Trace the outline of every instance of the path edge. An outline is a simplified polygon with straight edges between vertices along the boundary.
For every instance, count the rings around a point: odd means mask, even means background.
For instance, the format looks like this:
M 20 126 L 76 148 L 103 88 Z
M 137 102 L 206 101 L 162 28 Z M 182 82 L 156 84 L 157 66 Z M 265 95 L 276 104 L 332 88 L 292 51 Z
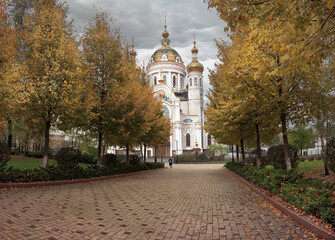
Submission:
M 147 173 L 162 170 L 167 168 L 165 166 L 164 168 L 152 169 L 130 173 L 118 174 L 106 176 L 87 178 L 68 180 L 47 181 L 36 182 L 16 183 L 0 183 L 0 189 L 22 188 L 45 187 L 52 186 L 68 185 L 69 184 L 84 183 L 98 181 L 107 180 L 117 178 L 132 176 L 134 175 Z
M 263 192 L 254 184 L 248 181 L 225 167 L 223 168 L 228 171 L 228 172 L 247 186 L 253 191 L 261 196 L 270 203 L 277 209 L 297 222 L 305 228 L 314 233 L 320 237 L 326 240 L 334 240 L 335 238 L 335 233 L 333 232 L 329 232 L 322 228 L 318 226 L 312 221 L 308 218 L 309 217 L 299 215 L 298 212 L 287 208 L 276 199 L 270 196 Z

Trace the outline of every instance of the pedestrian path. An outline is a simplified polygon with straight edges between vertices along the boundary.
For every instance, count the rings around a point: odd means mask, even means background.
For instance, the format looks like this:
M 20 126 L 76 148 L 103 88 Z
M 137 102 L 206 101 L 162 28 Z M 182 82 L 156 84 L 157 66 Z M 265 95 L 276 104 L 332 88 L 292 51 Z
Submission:
M 104 181 L 34 189 L 28 189 L 6 190 L 0 191 L 0 239 L 47 239 L 51 240 L 62 239 L 137 239 L 141 240 L 150 239 L 278 239 L 314 239 L 312 235 L 304 230 L 288 218 L 282 216 L 260 197 L 239 182 L 226 171 L 221 169 L 223 165 L 217 164 L 195 164 L 193 165 L 174 165 L 172 169 L 167 169 L 121 178 Z

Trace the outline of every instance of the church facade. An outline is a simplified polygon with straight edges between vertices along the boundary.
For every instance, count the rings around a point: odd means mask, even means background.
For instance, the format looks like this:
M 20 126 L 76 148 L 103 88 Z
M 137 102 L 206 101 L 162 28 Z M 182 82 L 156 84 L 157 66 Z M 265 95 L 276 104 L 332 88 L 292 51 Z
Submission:
M 198 50 L 194 40 L 194 46 L 191 50 L 192 56 L 192 61 L 185 67 L 182 58 L 174 48 L 170 47 L 169 32 L 165 29 L 162 34 L 163 38 L 161 42 L 162 46 L 154 52 L 150 59 L 146 69 L 147 73 L 147 80 L 149 85 L 153 87 L 153 91 L 156 98 L 163 101 L 163 106 L 166 116 L 171 119 L 172 127 L 172 134 L 166 145 L 160 145 L 157 150 L 157 156 L 173 156 L 187 152 L 200 153 L 207 149 L 208 138 L 207 134 L 203 128 L 204 124 L 204 111 L 203 88 L 203 74 L 204 66 L 198 60 Z

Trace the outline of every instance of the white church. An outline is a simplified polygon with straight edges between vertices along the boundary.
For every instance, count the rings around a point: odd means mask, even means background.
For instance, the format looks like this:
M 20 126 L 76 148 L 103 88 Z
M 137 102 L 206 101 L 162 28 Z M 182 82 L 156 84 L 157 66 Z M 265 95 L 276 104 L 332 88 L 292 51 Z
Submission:
M 185 67 L 183 60 L 176 50 L 170 47 L 169 32 L 165 29 L 162 34 L 163 38 L 161 41 L 162 46 L 154 52 L 150 59 L 146 70 L 147 76 L 147 80 L 152 87 L 156 98 L 163 101 L 163 107 L 167 116 L 171 119 L 172 125 L 172 134 L 167 145 L 160 145 L 157 150 L 157 156 L 173 156 L 187 152 L 200 153 L 207 149 L 208 142 L 210 142 L 210 138 L 203 128 L 204 124 L 204 117 L 203 74 L 204 66 L 199 62 L 197 57 L 198 51 L 195 40 L 192 50 L 192 61 Z

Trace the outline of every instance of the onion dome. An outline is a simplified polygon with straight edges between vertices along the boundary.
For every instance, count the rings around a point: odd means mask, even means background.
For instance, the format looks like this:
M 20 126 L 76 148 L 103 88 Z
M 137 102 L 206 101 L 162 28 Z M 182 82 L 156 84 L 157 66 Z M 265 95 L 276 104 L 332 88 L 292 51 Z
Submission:
M 135 58 L 137 54 L 135 50 L 134 49 L 134 38 L 132 38 L 132 42 L 131 51 L 130 49 L 129 53 L 132 58 L 132 59 L 136 59 Z
M 174 62 L 178 63 L 183 64 L 183 61 L 181 57 L 176 50 L 170 47 L 170 41 L 168 38 L 169 34 L 167 30 L 166 29 L 166 23 L 164 27 L 165 28 L 162 34 L 163 39 L 161 40 L 162 46 L 161 48 L 157 49 L 151 57 L 149 63 L 150 64 L 152 64 L 158 62 Z
M 194 71 L 203 72 L 204 70 L 204 66 L 199 62 L 197 57 L 198 51 L 198 50 L 195 45 L 196 43 L 194 40 L 194 46 L 191 51 L 193 56 L 192 59 L 191 63 L 187 65 L 187 71 L 190 72 Z

